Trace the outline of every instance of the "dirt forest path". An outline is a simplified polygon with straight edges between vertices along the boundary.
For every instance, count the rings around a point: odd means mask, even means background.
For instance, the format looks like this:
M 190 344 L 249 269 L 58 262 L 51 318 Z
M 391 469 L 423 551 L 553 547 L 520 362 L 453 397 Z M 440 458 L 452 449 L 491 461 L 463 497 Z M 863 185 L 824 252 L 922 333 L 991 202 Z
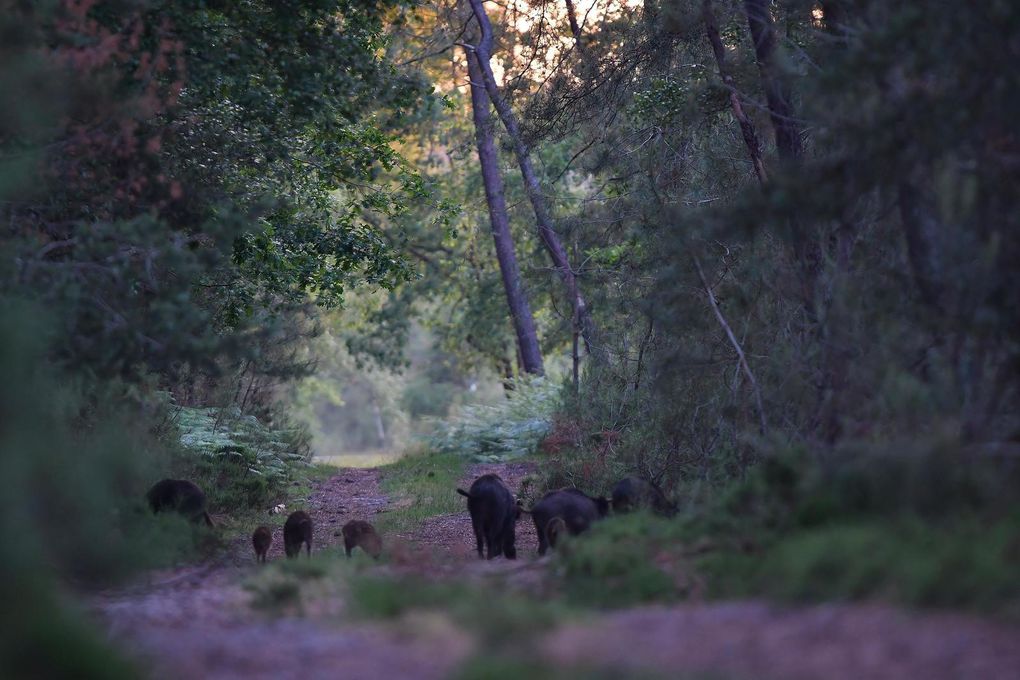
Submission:
M 791 608 L 753 601 L 636 608 L 611 612 L 587 623 L 569 623 L 545 635 L 532 653 L 555 667 L 609 669 L 613 677 L 668 677 L 703 673 L 715 678 L 807 679 L 896 678 L 1014 680 L 1020 677 L 1020 629 L 963 615 L 907 612 L 887 607 L 860 605 L 827 605 Z M 95 597 L 91 606 L 113 640 L 134 654 L 151 678 L 388 678 L 447 678 L 475 651 L 470 634 L 426 615 L 387 625 L 349 619 L 341 602 L 311 617 L 274 617 L 254 609 L 243 584 L 256 570 L 247 537 L 238 537 L 224 556 L 215 562 L 149 574 L 142 583 Z M 531 523 L 518 526 L 519 561 L 501 560 L 477 561 L 470 521 L 466 511 L 431 518 L 397 538 L 446 555 L 436 567 L 440 577 L 470 578 L 484 573 L 521 574 L 522 578 L 541 579 L 546 570 L 535 558 L 536 543 Z M 390 508 L 375 469 L 341 469 L 313 489 L 307 503 L 316 522 L 316 547 L 321 548 L 341 540 L 333 534 L 349 519 L 368 519 Z M 471 466 L 461 484 L 489 471 L 502 475 L 514 490 L 531 468 L 522 462 Z M 282 559 L 282 537 L 278 528 L 269 560 Z

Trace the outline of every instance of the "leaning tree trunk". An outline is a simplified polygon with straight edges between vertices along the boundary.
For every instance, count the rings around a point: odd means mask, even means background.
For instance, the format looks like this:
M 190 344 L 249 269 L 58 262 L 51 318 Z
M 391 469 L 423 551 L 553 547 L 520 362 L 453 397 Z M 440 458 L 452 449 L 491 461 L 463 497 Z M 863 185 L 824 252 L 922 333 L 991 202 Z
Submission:
M 490 100 L 485 88 L 477 56 L 466 48 L 476 143 L 497 257 L 502 275 L 506 296 L 515 331 L 523 369 L 527 374 L 544 374 L 543 361 L 539 345 L 534 321 L 526 292 L 523 287 L 511 235 L 502 179 L 500 173 L 497 153 L 492 136 L 492 126 L 489 108 Z
M 595 334 L 595 326 L 589 309 L 579 289 L 575 273 L 568 260 L 567 253 L 559 236 L 553 227 L 550 212 L 530 158 L 530 151 L 525 142 L 515 115 L 508 103 L 500 93 L 491 68 L 491 52 L 493 41 L 492 27 L 481 0 L 469 0 L 482 34 L 478 44 L 472 48 L 477 56 L 486 89 L 509 135 L 522 176 L 527 195 L 535 213 L 540 239 L 548 252 L 559 275 L 565 286 L 588 353 L 598 356 L 598 345 L 593 341 Z
M 725 51 L 718 28 L 718 23 L 710 0 L 704 0 L 702 10 L 702 17 L 705 24 L 706 34 L 712 48 L 720 78 L 729 92 L 730 103 L 734 116 L 738 123 L 754 169 L 760 185 L 767 183 L 767 175 L 762 155 L 761 147 L 755 127 L 744 111 L 740 98 L 735 86 L 735 82 L 727 64 Z

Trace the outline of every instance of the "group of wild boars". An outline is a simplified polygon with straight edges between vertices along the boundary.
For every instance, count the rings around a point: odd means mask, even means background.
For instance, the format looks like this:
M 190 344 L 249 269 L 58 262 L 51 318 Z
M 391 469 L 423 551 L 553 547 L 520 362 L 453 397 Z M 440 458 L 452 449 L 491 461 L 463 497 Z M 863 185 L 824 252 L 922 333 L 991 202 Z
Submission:
M 650 481 L 641 477 L 629 476 L 618 482 L 612 490 L 612 507 L 615 512 L 625 513 L 633 510 L 648 509 L 661 516 L 674 516 L 677 511 L 676 505 L 668 500 L 659 487 Z
M 549 547 L 555 548 L 558 540 L 563 534 L 576 535 L 584 532 L 596 521 L 607 516 L 609 509 L 609 501 L 603 497 L 594 498 L 575 488 L 569 488 L 547 492 L 530 510 L 539 543 L 538 555 L 544 555 Z
M 611 509 L 623 513 L 640 509 L 649 509 L 660 515 L 671 516 L 677 512 L 676 507 L 652 481 L 636 476 L 627 477 L 614 486 L 611 500 L 604 497 L 593 497 L 576 488 L 565 488 L 548 492 L 529 510 L 524 510 L 501 478 L 494 474 L 485 474 L 475 480 L 468 492 L 458 488 L 456 492 L 468 498 L 468 506 L 477 543 L 478 556 L 483 558 L 483 543 L 486 548 L 486 556 L 491 559 L 502 554 L 511 559 L 516 558 L 515 541 L 515 523 L 522 513 L 530 514 L 534 523 L 539 544 L 538 555 L 544 555 L 550 547 L 554 548 L 564 535 L 576 536 L 586 531 L 597 521 L 606 517 Z
M 208 526 L 214 526 L 207 511 L 205 494 L 197 485 L 190 481 L 181 479 L 163 479 L 152 486 L 145 496 L 152 511 L 156 514 L 166 511 L 177 512 L 194 523 L 204 522 Z
M 336 535 L 343 535 L 346 556 L 350 558 L 353 548 L 358 547 L 375 559 L 381 557 L 383 545 L 379 534 L 370 523 L 360 520 L 351 520 Z M 303 545 L 310 557 L 314 526 L 310 516 L 305 511 L 296 511 L 289 515 L 284 525 L 284 548 L 288 558 L 299 556 Z M 265 562 L 265 554 L 271 543 L 272 538 L 270 530 L 265 527 L 259 527 L 253 536 L 253 543 L 256 554 L 256 559 Z
M 202 490 L 193 482 L 186 480 L 165 479 L 155 483 L 145 495 L 153 514 L 168 511 L 176 512 L 196 523 L 204 521 L 209 527 L 213 525 L 206 508 L 206 497 Z M 314 529 L 312 518 L 307 512 L 299 510 L 291 513 L 286 519 L 283 529 L 283 539 L 286 556 L 290 558 L 299 556 L 303 546 L 310 558 Z M 346 524 L 342 530 L 346 553 L 349 558 L 353 548 L 358 547 L 377 560 L 382 552 L 382 540 L 372 525 L 365 521 L 355 520 Z M 252 533 L 252 542 L 257 562 L 265 563 L 273 540 L 272 530 L 266 526 L 260 526 Z
M 512 492 L 497 474 L 485 474 L 476 479 L 468 491 L 458 488 L 456 492 L 468 498 L 467 503 L 476 540 L 478 556 L 483 558 L 483 546 L 488 560 L 503 555 L 510 560 L 516 558 L 515 535 L 515 524 L 521 513 L 520 507 Z
M 314 526 L 310 516 L 304 511 L 296 511 L 289 515 L 284 525 L 283 531 L 284 545 L 286 556 L 290 558 L 299 556 L 302 546 L 306 546 L 309 558 L 311 553 Z M 267 559 L 267 554 L 273 540 L 272 531 L 268 526 L 260 526 L 253 531 L 252 540 L 257 562 L 265 563 Z

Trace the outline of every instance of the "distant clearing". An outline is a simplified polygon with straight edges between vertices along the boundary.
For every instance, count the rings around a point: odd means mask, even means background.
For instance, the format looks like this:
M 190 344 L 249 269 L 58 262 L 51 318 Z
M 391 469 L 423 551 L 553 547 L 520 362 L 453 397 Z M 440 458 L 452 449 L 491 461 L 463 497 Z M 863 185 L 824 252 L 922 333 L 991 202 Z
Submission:
M 402 454 L 398 452 L 384 450 L 330 455 L 315 455 L 312 462 L 337 467 L 366 468 L 382 466 L 393 463 L 400 459 Z

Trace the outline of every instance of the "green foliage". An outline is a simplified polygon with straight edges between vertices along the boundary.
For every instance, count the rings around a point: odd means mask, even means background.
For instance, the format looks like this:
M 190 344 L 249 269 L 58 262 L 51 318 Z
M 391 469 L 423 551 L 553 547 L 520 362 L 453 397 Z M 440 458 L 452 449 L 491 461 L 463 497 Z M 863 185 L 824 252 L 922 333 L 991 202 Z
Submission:
M 40 678 L 74 678 L 119 680 L 143 677 L 137 670 L 107 647 L 103 638 L 84 614 L 71 608 L 56 595 L 51 584 L 42 583 L 37 579 L 29 577 L 20 581 L 18 589 L 2 588 L 5 605 L 4 613 L 0 615 L 0 674 L 13 680 Z M 6 580 L 12 574 L 4 574 Z
M 80 377 L 60 372 L 42 359 L 56 325 L 42 321 L 29 304 L 2 303 L 0 330 L 0 435 L 0 476 L 9 487 L 0 500 L 0 534 L 8 538 L 0 546 L 0 562 L 3 566 L 0 595 L 5 605 L 0 611 L 0 666 L 5 677 L 132 677 L 130 670 L 108 652 L 86 623 L 65 602 L 67 584 L 95 586 L 122 579 L 139 567 L 162 565 L 191 551 L 194 531 L 181 517 L 153 518 L 144 503 L 144 494 L 152 480 L 156 461 L 169 455 L 169 447 L 150 434 L 154 416 L 137 405 L 125 404 L 123 387 L 111 385 L 101 392 L 86 390 Z
M 560 403 L 560 386 L 547 378 L 516 381 L 505 402 L 491 405 L 467 405 L 456 415 L 445 421 L 438 423 L 435 432 L 427 440 L 429 446 L 437 451 L 459 454 L 477 461 L 498 461 L 524 456 L 535 452 L 540 442 L 550 430 L 552 415 Z
M 608 518 L 598 523 L 587 533 L 557 546 L 555 568 L 566 598 L 576 605 L 603 607 L 617 607 L 649 602 L 669 602 L 695 595 L 699 586 L 698 577 L 685 556 L 690 530 L 684 524 L 650 516 L 643 513 Z
M 198 479 L 207 480 L 206 488 L 211 507 L 215 510 L 236 511 L 247 508 L 266 508 L 285 486 L 308 467 L 311 455 L 305 430 L 299 427 L 285 428 L 270 427 L 251 415 L 243 415 L 235 405 L 224 408 L 201 408 L 181 407 L 175 408 L 181 444 L 189 453 L 183 464 L 193 467 Z
M 240 196 L 242 204 L 251 205 L 268 198 L 270 202 L 257 230 L 234 242 L 233 259 L 238 268 L 227 296 L 230 309 L 242 310 L 266 294 L 298 300 L 311 291 L 321 305 L 338 305 L 346 288 L 358 280 L 389 286 L 408 278 L 410 271 L 378 230 L 378 218 L 402 214 L 410 202 L 423 200 L 429 195 L 418 173 L 392 148 L 398 137 L 387 130 L 425 103 L 429 88 L 412 74 L 398 72 L 379 53 L 384 44 L 383 16 L 398 9 L 390 2 L 358 3 L 332 1 L 282 10 L 272 3 L 170 3 L 159 11 L 168 14 L 191 48 L 187 61 L 190 86 L 182 93 L 182 106 L 196 117 L 184 143 L 173 150 L 186 153 L 178 169 L 196 180 L 210 183 L 222 194 Z
M 17 271 L 5 271 L 0 285 L 59 310 L 65 331 L 55 339 L 55 356 L 74 369 L 139 382 L 151 371 L 173 383 L 183 369 L 215 379 L 243 359 L 266 371 L 266 345 L 280 342 L 279 327 L 293 324 L 312 295 L 320 305 L 338 305 L 347 289 L 357 283 L 391 286 L 412 274 L 380 229 L 380 223 L 404 211 L 412 200 L 423 204 L 430 192 L 413 167 L 395 151 L 399 121 L 430 101 L 427 85 L 412 73 L 398 71 L 384 56 L 383 18 L 403 11 L 391 3 L 322 2 L 282 10 L 278 3 L 263 1 L 242 3 L 105 1 L 84 5 L 58 0 L 48 3 L 6 3 L 1 31 L 19 39 L 5 42 L 5 78 L 19 96 L 6 98 L 0 120 L 0 189 L 18 168 L 29 169 L 31 190 L 9 195 L 0 205 L 9 228 L 2 240 L 17 262 Z
M 742 597 L 762 594 L 780 599 L 801 601 L 882 599 L 918 606 L 971 609 L 1000 614 L 1014 620 L 1020 613 L 1020 589 L 1015 578 L 1020 525 L 1016 515 L 993 523 L 963 520 L 942 524 L 905 520 L 842 523 L 792 533 L 769 546 L 762 554 L 721 553 L 703 558 L 697 564 L 707 581 L 710 595 L 717 597 Z
M 582 605 L 614 606 L 706 596 L 722 598 L 766 596 L 807 601 L 881 599 L 919 606 L 964 608 L 1016 616 L 1020 595 L 1014 577 L 1020 533 L 1016 476 L 1010 466 L 990 459 L 964 457 L 943 447 L 931 447 L 925 452 L 905 446 L 885 452 L 832 454 L 832 460 L 814 461 L 797 451 L 766 459 L 744 477 L 708 494 L 695 492 L 677 519 L 668 520 L 639 513 L 609 518 L 558 549 L 555 570 L 570 601 Z
M 363 576 L 350 580 L 350 592 L 355 613 L 361 616 L 379 618 L 395 618 L 414 610 L 441 610 L 448 613 L 454 621 L 477 634 L 486 646 L 506 646 L 541 635 L 563 619 L 567 612 L 560 605 L 539 601 L 514 592 L 494 592 L 490 589 L 472 585 L 447 582 L 432 582 L 418 578 L 405 578 L 398 581 L 372 576 Z

